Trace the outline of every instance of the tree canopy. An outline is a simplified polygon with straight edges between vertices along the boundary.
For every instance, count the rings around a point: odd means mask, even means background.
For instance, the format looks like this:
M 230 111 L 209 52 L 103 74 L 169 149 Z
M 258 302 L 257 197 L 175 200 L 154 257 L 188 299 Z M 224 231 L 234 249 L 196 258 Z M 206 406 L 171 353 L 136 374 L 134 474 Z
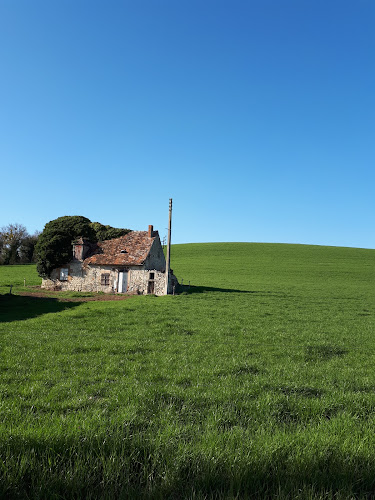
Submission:
M 101 241 L 106 240 L 117 238 L 126 234 L 130 232 L 130 229 L 115 228 L 108 225 L 104 225 L 98 222 L 94 222 L 90 224 L 94 230 L 96 235 L 97 241 Z
M 1 228 L 0 235 L 0 264 L 6 264 L 4 265 L 23 263 L 29 263 L 33 261 L 34 255 L 34 250 L 39 234 L 38 232 L 31 236 L 23 225 L 17 223 L 13 223 Z
M 92 223 L 90 220 L 82 216 L 64 216 L 48 222 L 45 226 L 43 231 L 39 237 L 36 247 L 36 251 L 37 271 L 41 277 L 48 277 L 53 269 L 68 263 L 72 257 L 72 241 L 80 236 L 84 237 L 93 242 L 105 239 L 112 239 L 128 233 L 129 229 L 114 228 L 110 226 L 105 226 L 97 222 Z

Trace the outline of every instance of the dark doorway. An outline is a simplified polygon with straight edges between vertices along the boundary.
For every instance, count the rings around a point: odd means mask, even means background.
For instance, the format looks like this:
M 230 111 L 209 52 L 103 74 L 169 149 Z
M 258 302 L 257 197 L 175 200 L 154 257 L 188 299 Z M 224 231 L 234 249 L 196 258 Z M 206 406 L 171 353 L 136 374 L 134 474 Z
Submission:
M 150 280 L 148 283 L 148 288 L 147 293 L 150 294 L 154 294 L 155 290 L 155 284 L 154 280 Z

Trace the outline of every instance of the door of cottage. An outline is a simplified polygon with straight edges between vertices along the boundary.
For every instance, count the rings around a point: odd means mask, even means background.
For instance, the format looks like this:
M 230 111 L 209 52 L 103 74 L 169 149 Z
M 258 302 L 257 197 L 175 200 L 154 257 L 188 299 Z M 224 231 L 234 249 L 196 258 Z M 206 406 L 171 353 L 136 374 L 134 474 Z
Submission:
M 124 293 L 127 291 L 128 279 L 128 271 L 120 271 L 119 273 L 118 288 L 118 292 L 120 293 Z

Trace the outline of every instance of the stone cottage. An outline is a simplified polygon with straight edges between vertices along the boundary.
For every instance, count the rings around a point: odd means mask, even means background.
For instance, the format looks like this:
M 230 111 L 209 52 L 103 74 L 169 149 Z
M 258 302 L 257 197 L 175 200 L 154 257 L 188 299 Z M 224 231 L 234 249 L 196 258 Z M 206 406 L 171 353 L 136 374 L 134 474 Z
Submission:
M 151 224 L 147 231 L 133 231 L 118 238 L 93 243 L 81 237 L 72 242 L 73 246 L 73 258 L 69 263 L 53 270 L 49 279 L 43 279 L 41 287 L 50 289 L 114 293 L 129 293 L 166 295 L 166 262 L 158 233 Z M 173 287 L 179 283 L 171 271 L 169 283 L 169 293 L 173 292 Z

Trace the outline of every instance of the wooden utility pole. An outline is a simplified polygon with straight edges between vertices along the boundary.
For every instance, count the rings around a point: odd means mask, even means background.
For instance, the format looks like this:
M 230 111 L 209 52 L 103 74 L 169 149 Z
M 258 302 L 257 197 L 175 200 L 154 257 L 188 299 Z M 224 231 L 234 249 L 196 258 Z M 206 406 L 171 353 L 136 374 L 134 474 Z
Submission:
M 170 268 L 170 257 L 171 237 L 171 233 L 172 211 L 172 198 L 170 198 L 169 201 L 169 213 L 168 234 L 167 250 L 166 267 L 166 277 L 165 294 L 169 294 L 169 290 Z

